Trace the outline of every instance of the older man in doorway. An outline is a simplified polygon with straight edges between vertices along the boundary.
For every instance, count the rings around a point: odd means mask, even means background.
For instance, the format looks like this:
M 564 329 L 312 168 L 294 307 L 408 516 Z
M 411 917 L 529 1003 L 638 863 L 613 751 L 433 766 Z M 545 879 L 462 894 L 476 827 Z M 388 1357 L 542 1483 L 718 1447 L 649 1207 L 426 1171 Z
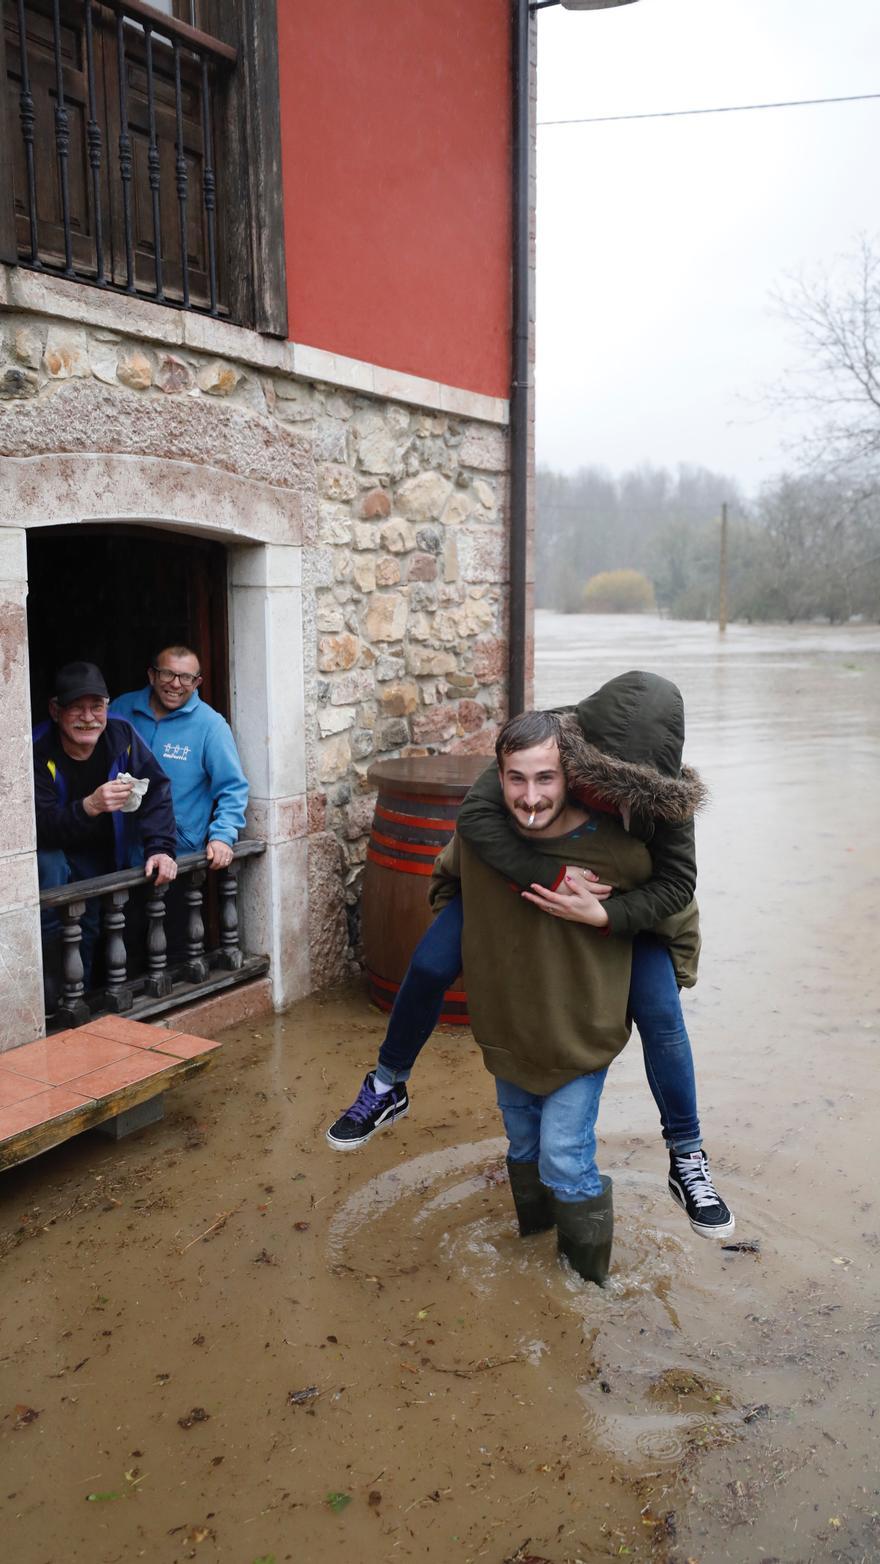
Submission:
M 33 747 L 39 883 L 42 890 L 144 864 L 145 876 L 155 876 L 157 886 L 167 885 L 176 878 L 175 829 L 169 778 L 127 720 L 108 715 L 109 693 L 101 670 L 91 662 L 69 662 L 55 674 L 48 719 L 34 730 Z M 99 926 L 99 906 L 92 900 L 83 916 L 81 953 L 87 985 Z M 47 976 L 52 977 L 53 945 L 57 945 L 60 928 L 56 914 L 45 914 L 43 920 Z M 132 807 L 133 777 L 149 783 L 139 804 Z

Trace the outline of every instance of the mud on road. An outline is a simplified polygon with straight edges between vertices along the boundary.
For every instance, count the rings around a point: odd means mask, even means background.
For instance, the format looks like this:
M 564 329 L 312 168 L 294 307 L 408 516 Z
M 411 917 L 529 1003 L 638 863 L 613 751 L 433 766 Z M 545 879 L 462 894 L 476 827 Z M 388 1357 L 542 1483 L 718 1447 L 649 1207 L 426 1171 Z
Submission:
M 859 1278 L 877 1247 L 836 1220 L 823 1238 L 781 1219 L 779 1187 L 761 1186 L 728 1155 L 714 1159 L 724 1188 L 761 1252 L 725 1251 L 694 1236 L 667 1195 L 660 1138 L 628 1128 L 633 1101 L 647 1095 L 635 1046 L 609 1089 L 602 1162 L 615 1176 L 617 1232 L 612 1286 L 602 1294 L 559 1267 L 551 1234 L 521 1242 L 515 1231 L 489 1080 L 465 1037 L 439 1036 L 422 1060 L 409 1117 L 356 1153 L 336 1154 L 322 1142 L 328 1115 L 348 1100 L 382 1033 L 356 990 L 227 1035 L 215 1069 L 170 1095 L 167 1120 L 116 1146 L 89 1135 L 9 1175 L 4 1186 L 2 1453 L 6 1556 L 35 1564 L 127 1560 L 315 1561 L 344 1551 L 364 1564 L 396 1559 L 666 1560 L 872 1558 L 875 1500 L 862 1490 L 876 1481 L 856 1455 L 871 1424 L 871 1336 Z

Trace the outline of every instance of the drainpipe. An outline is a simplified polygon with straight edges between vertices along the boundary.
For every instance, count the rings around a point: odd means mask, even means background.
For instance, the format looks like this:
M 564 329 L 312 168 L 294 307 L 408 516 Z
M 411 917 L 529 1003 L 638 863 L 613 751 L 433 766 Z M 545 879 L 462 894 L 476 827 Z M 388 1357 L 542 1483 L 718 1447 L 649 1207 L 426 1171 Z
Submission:
M 528 0 L 513 0 L 513 192 L 512 296 L 512 375 L 510 401 L 509 611 L 508 712 L 512 717 L 525 707 L 528 533 L 529 437 L 533 390 L 529 357 L 530 321 L 530 219 L 529 190 L 531 126 L 530 97 L 532 16 Z
M 512 376 L 510 402 L 510 435 L 509 644 L 508 677 L 509 716 L 520 713 L 525 707 L 526 667 L 529 466 L 529 449 L 534 393 L 529 356 L 530 334 L 530 191 L 532 30 L 537 11 L 560 4 L 570 11 L 606 10 L 629 4 L 634 0 L 513 0 L 513 107 Z

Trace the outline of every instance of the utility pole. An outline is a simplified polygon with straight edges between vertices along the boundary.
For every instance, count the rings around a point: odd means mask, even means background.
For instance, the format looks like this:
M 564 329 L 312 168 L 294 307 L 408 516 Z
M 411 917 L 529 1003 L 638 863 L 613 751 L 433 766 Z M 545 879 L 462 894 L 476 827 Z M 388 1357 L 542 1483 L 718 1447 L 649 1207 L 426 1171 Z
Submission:
M 720 553 L 719 562 L 719 605 L 718 624 L 719 632 L 723 634 L 727 629 L 728 609 L 728 507 L 727 502 L 723 502 L 721 508 Z

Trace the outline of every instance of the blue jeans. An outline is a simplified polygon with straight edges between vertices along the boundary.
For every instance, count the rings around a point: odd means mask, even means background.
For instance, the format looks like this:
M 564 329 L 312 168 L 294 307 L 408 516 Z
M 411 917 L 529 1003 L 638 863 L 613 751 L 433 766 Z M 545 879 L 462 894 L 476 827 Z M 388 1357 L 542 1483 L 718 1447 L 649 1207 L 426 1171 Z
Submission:
M 531 1093 L 507 1081 L 496 1078 L 496 1094 L 509 1142 L 509 1157 L 512 1162 L 537 1162 L 540 1180 L 563 1201 L 575 1202 L 601 1194 L 602 1186 L 595 1159 L 595 1127 L 602 1090 L 607 1073 L 607 1069 L 579 1077 L 552 1093 L 542 1096 Z
M 682 1152 L 697 1150 L 702 1144 L 698 1114 L 692 1050 L 685 1026 L 673 966 L 666 946 L 652 935 L 640 934 L 634 938 L 629 1011 L 641 1037 L 648 1083 L 660 1113 L 663 1137 L 672 1149 Z M 444 993 L 461 970 L 462 900 L 458 895 L 442 909 L 416 948 L 394 1004 L 379 1055 L 376 1075 L 386 1084 L 407 1080 L 420 1051 L 438 1023 Z

